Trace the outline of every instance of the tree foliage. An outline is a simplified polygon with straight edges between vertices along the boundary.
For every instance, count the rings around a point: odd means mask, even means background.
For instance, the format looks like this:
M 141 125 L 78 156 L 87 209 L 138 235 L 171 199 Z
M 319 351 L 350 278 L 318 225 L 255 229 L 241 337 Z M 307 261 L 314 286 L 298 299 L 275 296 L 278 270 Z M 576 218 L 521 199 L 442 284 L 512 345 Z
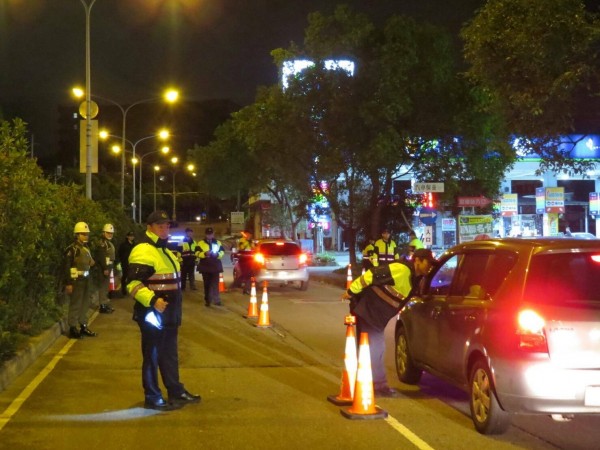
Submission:
M 0 121 L 0 247 L 2 254 L 0 261 L 0 360 L 11 356 L 24 335 L 33 335 L 62 318 L 64 313 L 59 294 L 63 267 L 63 251 L 73 239 L 73 225 L 78 221 L 87 221 L 95 236 L 99 236 L 102 225 L 107 222 L 118 224 L 122 222 L 122 216 L 118 210 L 86 199 L 82 192 L 82 187 L 74 185 L 65 186 L 52 183 L 44 177 L 36 162 L 28 156 L 25 123 L 16 118 L 13 122 Z
M 542 170 L 562 170 L 583 173 L 588 167 L 588 162 L 570 159 L 568 155 L 576 142 L 567 142 L 561 137 L 577 131 L 576 118 L 584 102 L 588 104 L 598 92 L 598 65 L 597 50 L 599 34 L 598 17 L 587 12 L 581 0 L 497 0 L 486 4 L 462 31 L 465 57 L 470 64 L 467 74 L 487 95 L 488 107 L 499 112 L 514 135 L 523 137 L 521 150 L 526 153 L 536 153 L 544 158 Z

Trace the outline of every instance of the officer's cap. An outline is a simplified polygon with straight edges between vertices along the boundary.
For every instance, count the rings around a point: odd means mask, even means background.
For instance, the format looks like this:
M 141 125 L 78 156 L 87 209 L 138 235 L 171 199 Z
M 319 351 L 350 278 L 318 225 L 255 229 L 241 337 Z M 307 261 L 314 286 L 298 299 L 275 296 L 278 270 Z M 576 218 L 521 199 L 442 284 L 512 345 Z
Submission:
M 153 224 L 172 223 L 169 218 L 168 214 L 164 211 L 160 210 L 159 210 L 152 212 L 147 218 L 146 223 L 149 225 Z
M 193 229 L 189 228 L 186 228 L 185 230 L 186 234 L 188 232 L 193 232 Z
M 205 233 L 206 235 L 213 234 L 214 232 L 214 231 L 212 227 L 208 227 L 207 229 L 206 227 Z

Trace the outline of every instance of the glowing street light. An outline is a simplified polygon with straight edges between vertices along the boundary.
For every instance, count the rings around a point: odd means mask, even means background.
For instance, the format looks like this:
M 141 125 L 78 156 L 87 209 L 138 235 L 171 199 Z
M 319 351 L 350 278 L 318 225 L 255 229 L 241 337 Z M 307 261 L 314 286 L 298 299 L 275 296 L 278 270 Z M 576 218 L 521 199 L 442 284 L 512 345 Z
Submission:
M 157 96 L 137 101 L 125 107 L 113 100 L 99 95 L 91 95 L 91 97 L 107 102 L 117 107 L 122 112 L 122 122 L 121 145 L 124 149 L 127 140 L 126 135 L 126 125 L 128 112 L 135 106 L 147 103 L 155 102 L 161 99 L 168 103 L 175 103 L 179 98 L 179 91 L 170 87 L 164 92 L 162 96 Z M 121 163 L 121 205 L 124 206 L 125 164 L 125 155 L 123 152 Z M 83 97 L 84 91 L 78 87 L 74 87 L 72 90 L 73 95 L 77 98 Z
M 160 131 L 152 135 L 144 137 L 134 142 L 127 139 L 123 140 L 130 145 L 132 149 L 132 159 L 133 169 L 132 173 L 133 177 L 132 190 L 133 194 L 132 207 L 132 218 L 135 223 L 137 214 L 136 205 L 136 174 L 135 165 L 139 163 L 141 168 L 141 159 L 136 158 L 136 148 L 138 144 L 149 139 L 158 138 L 163 140 L 168 138 L 170 134 L 168 130 L 162 128 Z M 120 148 L 117 146 L 112 146 L 112 151 L 117 153 L 122 150 L 123 159 L 124 161 L 125 147 Z M 100 135 L 105 139 L 109 137 L 122 138 L 118 136 L 112 135 L 107 132 Z M 141 224 L 141 217 L 140 222 Z

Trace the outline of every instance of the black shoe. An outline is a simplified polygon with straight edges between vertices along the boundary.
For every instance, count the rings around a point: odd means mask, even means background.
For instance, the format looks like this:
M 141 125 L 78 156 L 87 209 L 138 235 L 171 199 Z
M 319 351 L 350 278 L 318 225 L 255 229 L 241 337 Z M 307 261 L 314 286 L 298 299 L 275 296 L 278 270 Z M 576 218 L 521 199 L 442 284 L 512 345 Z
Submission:
M 69 338 L 74 339 L 80 339 L 83 337 L 79 331 L 76 327 L 72 326 L 69 330 Z
M 183 406 L 181 404 L 167 403 L 162 397 L 158 400 L 154 401 L 146 400 L 144 404 L 144 409 L 151 409 L 161 411 L 169 411 L 179 409 Z
M 223 303 L 219 301 L 220 302 L 214 302 L 213 304 L 217 306 L 223 306 Z
M 184 391 L 183 393 L 178 396 L 174 397 L 169 397 L 169 401 L 174 404 L 178 404 L 197 403 L 201 401 L 201 396 L 192 394 L 187 391 Z
M 393 398 L 399 398 L 401 395 L 398 391 L 394 389 L 389 387 L 385 387 L 385 388 L 376 389 L 375 388 L 374 393 L 376 397 Z
M 83 337 L 85 336 L 90 337 L 96 337 L 98 333 L 94 332 L 87 327 L 87 325 L 81 325 L 80 330 L 80 336 Z
M 106 304 L 102 304 L 99 308 L 99 313 L 108 314 L 110 314 L 114 312 L 115 311 L 110 305 Z

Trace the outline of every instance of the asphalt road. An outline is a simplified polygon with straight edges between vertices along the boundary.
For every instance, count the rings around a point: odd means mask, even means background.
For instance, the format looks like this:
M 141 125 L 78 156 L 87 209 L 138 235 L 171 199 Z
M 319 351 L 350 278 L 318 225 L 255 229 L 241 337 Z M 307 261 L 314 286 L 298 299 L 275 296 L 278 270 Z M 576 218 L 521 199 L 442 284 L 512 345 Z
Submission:
M 21 449 L 195 449 L 200 448 L 243 449 L 324 449 L 337 448 L 360 449 L 394 448 L 445 449 L 514 449 L 597 448 L 598 418 L 558 425 L 545 417 L 518 419 L 504 436 L 486 437 L 475 432 L 468 414 L 465 394 L 432 377 L 425 376 L 420 386 L 403 385 L 395 379 L 391 344 L 391 327 L 388 327 L 388 379 L 404 395 L 398 399 L 376 399 L 376 403 L 390 414 L 386 420 L 349 420 L 340 415 L 340 408 L 328 402 L 325 397 L 339 392 L 345 341 L 344 317 L 348 306 L 339 300 L 342 290 L 313 280 L 307 292 L 274 286 L 268 292 L 271 328 L 257 328 L 255 319 L 244 319 L 249 299 L 238 290 L 222 294 L 224 307 L 205 308 L 200 291 L 186 291 L 184 303 L 184 323 L 180 330 L 180 356 L 181 378 L 189 391 L 203 395 L 202 402 L 176 411 L 160 413 L 144 409 L 140 375 L 141 358 L 139 332 L 131 317 L 132 299 L 114 299 L 115 314 L 94 316 L 90 327 L 99 333 L 98 337 L 75 341 L 61 336 L 43 356 L 0 395 L 0 448 Z

